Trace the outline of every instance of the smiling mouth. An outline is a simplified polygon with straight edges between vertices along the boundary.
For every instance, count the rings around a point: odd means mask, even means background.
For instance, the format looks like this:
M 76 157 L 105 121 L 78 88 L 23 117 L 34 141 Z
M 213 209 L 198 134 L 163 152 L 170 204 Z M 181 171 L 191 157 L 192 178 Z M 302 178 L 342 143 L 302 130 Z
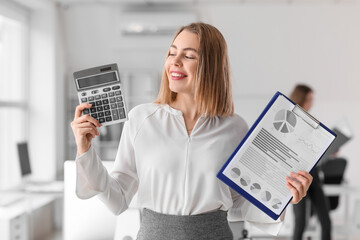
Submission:
M 173 72 L 169 74 L 171 75 L 170 76 L 174 79 L 178 79 L 187 77 L 187 75 L 182 74 Z

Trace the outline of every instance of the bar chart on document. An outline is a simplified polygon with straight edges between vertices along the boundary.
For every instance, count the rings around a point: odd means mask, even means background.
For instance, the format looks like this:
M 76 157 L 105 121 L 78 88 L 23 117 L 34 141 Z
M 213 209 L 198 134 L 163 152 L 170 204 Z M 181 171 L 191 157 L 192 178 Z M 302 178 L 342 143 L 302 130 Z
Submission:
M 256 205 L 261 209 L 266 208 L 277 216 L 281 213 L 288 203 L 292 196 L 286 185 L 286 177 L 291 172 L 296 172 L 300 170 L 310 171 L 314 166 L 329 146 L 335 137 L 328 129 L 315 120 L 302 109 L 294 110 L 298 107 L 284 96 L 280 94 L 277 97 L 254 125 L 250 131 L 252 131 L 233 154 L 219 178 L 226 182 L 231 181 L 230 186 L 237 188 L 239 185 L 241 194 L 249 195 L 249 200 L 254 200 Z

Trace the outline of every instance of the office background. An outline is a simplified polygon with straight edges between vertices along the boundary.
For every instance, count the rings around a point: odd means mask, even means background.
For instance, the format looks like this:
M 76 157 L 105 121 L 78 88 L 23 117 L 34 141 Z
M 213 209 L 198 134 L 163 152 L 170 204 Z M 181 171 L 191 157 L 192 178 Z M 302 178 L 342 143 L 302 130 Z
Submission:
M 315 91 L 315 103 L 311 113 L 329 127 L 345 121 L 352 127 L 353 139 L 340 150 L 339 155 L 349 160 L 345 178 L 349 184 L 359 187 L 360 153 L 359 149 L 360 95 L 360 0 L 354 0 L 191 0 L 179 1 L 165 0 L 93 0 L 0 0 L 0 56 L 1 60 L 0 73 L 0 132 L 0 187 L 5 188 L 22 182 L 17 162 L 16 141 L 28 141 L 34 180 L 63 180 L 64 161 L 75 157 L 74 140 L 69 126 L 77 102 L 72 75 L 74 71 L 109 63 L 118 63 L 130 108 L 140 103 L 152 101 L 156 96 L 166 52 L 177 27 L 193 21 L 202 21 L 215 25 L 224 35 L 228 44 L 232 70 L 235 111 L 251 125 L 275 92 L 280 91 L 288 95 L 296 83 L 308 83 Z M 102 139 L 97 139 L 97 147 L 107 161 L 114 157 L 122 126 L 117 126 L 102 132 Z M 20 35 L 20 41 L 13 41 L 6 38 L 12 23 L 5 24 L 5 19 L 14 19 Z M 355 194 L 351 199 L 350 210 L 354 207 L 352 203 L 360 196 Z M 17 54 L 9 53 L 12 48 Z

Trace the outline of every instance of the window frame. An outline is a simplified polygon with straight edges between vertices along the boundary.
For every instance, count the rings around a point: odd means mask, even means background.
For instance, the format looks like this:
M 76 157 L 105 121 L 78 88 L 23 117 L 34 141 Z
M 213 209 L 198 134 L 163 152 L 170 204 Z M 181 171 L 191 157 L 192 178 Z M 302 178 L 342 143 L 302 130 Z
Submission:
M 21 137 L 25 141 L 29 139 L 29 105 L 28 103 L 30 98 L 29 87 L 29 69 L 30 63 L 29 59 L 30 53 L 30 11 L 22 6 L 16 3 L 12 2 L 8 2 L 0 1 L 0 14 L 1 16 L 15 21 L 21 23 L 21 43 L 23 52 L 20 66 L 21 72 L 22 70 L 21 77 L 19 84 L 23 87 L 22 94 L 25 96 L 20 100 L 14 100 L 10 99 L 8 100 L 0 99 L 0 111 L 4 110 L 13 110 L 20 111 L 20 114 L 25 117 L 19 121 L 21 125 L 20 129 L 24 129 L 24 133 Z M 5 182 L 1 183 L 0 187 L 5 189 L 13 187 L 13 185 L 18 183 L 22 179 L 13 179 L 14 172 L 10 172 L 8 178 L 12 177 L 11 182 L 6 181 L 6 175 L 4 178 Z M 8 164 L 4 161 L 1 166 L 11 171 L 16 171 L 17 169 L 14 170 L 14 164 L 18 163 Z M 14 155 L 10 153 L 10 157 Z M 16 149 L 16 146 L 13 147 Z

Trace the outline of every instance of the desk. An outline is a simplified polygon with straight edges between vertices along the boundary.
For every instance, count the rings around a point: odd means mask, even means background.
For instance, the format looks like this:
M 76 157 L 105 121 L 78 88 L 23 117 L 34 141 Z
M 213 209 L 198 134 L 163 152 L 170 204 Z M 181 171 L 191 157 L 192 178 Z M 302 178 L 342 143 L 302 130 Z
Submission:
M 51 234 L 55 228 L 54 215 L 54 206 L 56 201 L 62 199 L 62 194 L 32 193 L 25 192 L 25 197 L 24 198 L 5 207 L 0 207 L 0 239 L 11 240 L 27 240 L 42 239 Z
M 338 228 L 334 229 L 336 233 L 339 233 L 348 239 L 350 239 L 350 238 L 354 231 L 354 227 L 350 219 L 350 196 L 358 195 L 360 198 L 360 187 L 358 186 L 351 186 L 347 184 L 324 184 L 323 187 L 326 196 L 340 196 L 341 201 L 344 203 L 344 210 L 345 208 L 344 217 L 344 224 Z

